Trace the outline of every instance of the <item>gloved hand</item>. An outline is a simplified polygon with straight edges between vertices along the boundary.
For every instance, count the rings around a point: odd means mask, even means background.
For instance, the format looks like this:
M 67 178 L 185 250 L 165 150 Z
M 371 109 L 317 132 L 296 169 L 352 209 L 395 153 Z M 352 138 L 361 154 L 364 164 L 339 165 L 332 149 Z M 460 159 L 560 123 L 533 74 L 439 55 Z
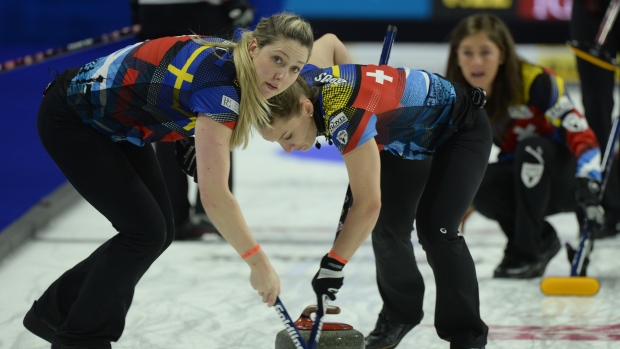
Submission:
M 228 12 L 228 16 L 232 21 L 233 26 L 240 26 L 242 27 L 250 25 L 254 20 L 254 10 L 250 3 L 246 0 L 229 0 L 224 3 Z
M 197 182 L 196 157 L 195 141 L 194 137 L 189 137 L 191 138 L 187 138 L 175 141 L 176 153 L 176 158 L 177 162 L 183 171 L 188 175 L 194 178 L 194 182 Z
M 587 178 L 577 178 L 576 191 L 576 197 L 578 206 L 583 212 L 588 223 L 591 233 L 595 235 L 602 229 L 604 222 L 604 211 L 600 204 L 599 196 L 600 192 L 600 185 L 598 181 Z
M 332 301 L 336 299 L 336 294 L 342 286 L 343 284 L 344 275 L 342 269 L 346 265 L 330 257 L 327 253 L 321 261 L 319 270 L 312 280 L 312 286 L 317 296 L 319 309 L 323 309 L 323 299 L 322 295 L 326 295 Z

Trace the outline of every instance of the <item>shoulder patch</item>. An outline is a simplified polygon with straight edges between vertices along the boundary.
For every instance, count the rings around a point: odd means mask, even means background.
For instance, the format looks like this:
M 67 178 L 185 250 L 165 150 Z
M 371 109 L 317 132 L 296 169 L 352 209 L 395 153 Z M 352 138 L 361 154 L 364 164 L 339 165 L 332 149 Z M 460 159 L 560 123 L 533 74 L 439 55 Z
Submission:
M 572 111 L 574 108 L 574 106 L 570 99 L 566 96 L 561 96 L 557 103 L 550 109 L 546 113 L 549 118 L 553 120 L 561 117 L 568 112 Z
M 589 127 L 585 118 L 581 117 L 575 113 L 571 112 L 564 118 L 562 122 L 562 126 L 566 129 L 571 132 L 580 132 L 584 131 Z
M 339 131 L 336 138 L 340 143 L 341 145 L 345 145 L 348 143 L 349 137 L 348 133 L 347 131 L 343 129 L 344 130 Z
M 329 130 L 330 134 L 333 134 L 337 129 L 348 121 L 348 119 L 344 113 L 340 111 L 340 113 L 330 120 L 329 126 Z
M 221 105 L 230 110 L 238 114 L 239 112 L 239 103 L 233 99 L 227 96 L 223 95 L 222 98 Z

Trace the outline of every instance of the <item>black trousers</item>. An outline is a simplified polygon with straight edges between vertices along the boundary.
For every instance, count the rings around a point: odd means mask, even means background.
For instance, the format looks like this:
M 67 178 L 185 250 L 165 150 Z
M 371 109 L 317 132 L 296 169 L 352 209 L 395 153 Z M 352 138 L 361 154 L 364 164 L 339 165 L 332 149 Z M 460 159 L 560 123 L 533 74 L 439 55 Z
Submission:
M 603 152 L 611 132 L 614 104 L 613 94 L 615 85 L 615 71 L 607 70 L 577 57 L 577 67 L 579 74 L 581 91 L 585 117 L 598 139 Z M 599 5 L 598 10 L 586 7 L 586 0 L 573 0 L 572 15 L 570 24 L 571 32 L 571 38 L 582 43 L 589 43 L 593 45 L 605 12 L 610 0 L 591 1 L 590 3 Z M 606 212 L 609 224 L 615 225 L 620 222 L 620 167 L 618 161 L 614 161 L 603 198 L 602 205 Z M 620 26 L 617 22 L 611 29 L 602 48 L 610 53 L 613 58 L 620 50 Z
M 575 212 L 577 206 L 575 196 L 575 182 L 576 160 L 567 147 L 563 145 L 542 137 L 532 137 L 522 140 L 517 146 L 513 163 L 495 163 L 489 165 L 474 201 L 474 205 L 477 211 L 487 218 L 497 221 L 508 239 L 506 254 L 512 254 L 520 258 L 535 259 L 539 256 L 543 239 L 549 238 L 548 234 L 555 234 L 554 230 L 545 220 L 546 216 L 563 212 Z
M 184 3 L 161 5 L 140 5 L 136 7 L 136 17 L 142 29 L 137 36 L 142 41 L 161 37 L 192 34 L 209 35 L 232 39 L 233 32 L 232 23 L 224 6 L 215 6 L 205 2 L 198 3 Z M 175 221 L 177 226 L 181 226 L 189 220 L 191 207 L 188 197 L 188 177 L 176 163 L 174 143 L 162 142 L 155 144 L 156 154 L 164 176 L 173 207 Z M 198 191 L 195 201 L 194 211 L 201 214 L 205 214 Z M 231 151 L 230 158 L 230 164 L 229 187 L 232 192 L 233 185 L 233 156 Z
M 474 263 L 464 238 L 457 233 L 461 220 L 471 203 L 487 166 L 492 141 L 491 129 L 484 109 L 476 109 L 470 117 L 471 128 L 459 130 L 437 150 L 431 159 L 419 161 L 404 160 L 386 152 L 381 152 L 381 176 L 382 206 L 378 222 L 372 234 L 372 241 L 376 262 L 378 287 L 383 301 L 383 311 L 390 318 L 402 323 L 418 324 L 423 318 L 422 308 L 424 292 L 424 281 L 416 264 L 411 238 L 414 217 L 416 221 L 417 234 L 434 274 L 436 286 L 435 327 L 440 338 L 451 342 L 454 347 L 472 347 L 485 345 L 488 328 L 481 318 L 477 277 Z
M 110 221 L 117 233 L 88 256 L 53 282 L 38 300 L 36 312 L 58 328 L 54 341 L 67 345 L 80 345 L 90 348 L 111 348 L 110 342 L 119 340 L 124 328 L 126 315 L 130 307 L 136 284 L 151 265 L 174 240 L 174 228 L 172 210 L 165 183 L 153 150 L 151 146 L 140 147 L 127 143 L 117 143 L 81 122 L 80 118 L 65 104 L 67 82 L 73 75 L 66 72 L 60 76 L 44 98 L 39 110 L 37 123 L 39 136 L 44 147 L 69 181 L 81 195 Z

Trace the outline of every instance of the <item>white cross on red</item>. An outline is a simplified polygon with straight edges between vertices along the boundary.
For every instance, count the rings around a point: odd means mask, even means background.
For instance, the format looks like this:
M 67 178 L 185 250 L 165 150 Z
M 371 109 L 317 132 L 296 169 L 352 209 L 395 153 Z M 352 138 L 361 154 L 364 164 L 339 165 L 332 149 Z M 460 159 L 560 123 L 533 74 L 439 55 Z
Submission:
M 384 80 L 385 81 L 393 82 L 393 77 L 384 74 L 384 71 L 378 69 L 374 71 L 376 72 L 367 72 L 366 75 L 369 76 L 375 77 L 375 80 L 377 83 L 384 84 Z

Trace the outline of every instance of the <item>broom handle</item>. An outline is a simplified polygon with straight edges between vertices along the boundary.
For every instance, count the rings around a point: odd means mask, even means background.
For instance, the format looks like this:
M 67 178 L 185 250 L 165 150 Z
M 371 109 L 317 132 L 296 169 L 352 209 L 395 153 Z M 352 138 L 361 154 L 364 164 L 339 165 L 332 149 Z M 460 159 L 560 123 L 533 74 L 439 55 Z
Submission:
M 607 36 L 614 24 L 617 17 L 620 6 L 620 0 L 611 0 L 597 34 L 595 41 L 598 49 L 606 42 Z

